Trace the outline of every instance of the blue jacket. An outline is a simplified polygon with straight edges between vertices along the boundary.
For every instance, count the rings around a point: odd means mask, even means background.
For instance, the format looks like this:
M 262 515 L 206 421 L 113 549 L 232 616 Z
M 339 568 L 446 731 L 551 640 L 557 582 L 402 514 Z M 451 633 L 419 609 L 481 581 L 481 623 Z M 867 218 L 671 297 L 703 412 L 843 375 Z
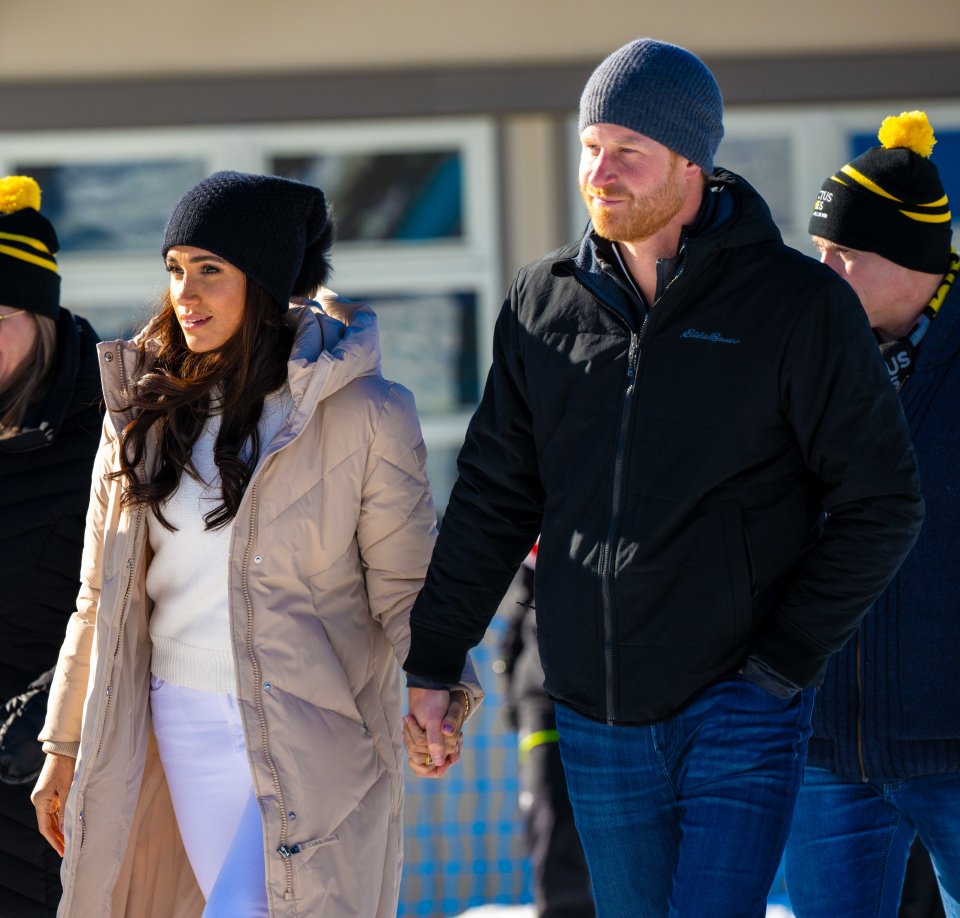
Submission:
M 815 709 L 808 762 L 854 780 L 889 781 L 921 775 L 960 771 L 960 507 L 960 288 L 955 284 L 919 347 L 915 370 L 901 390 L 902 403 L 913 439 L 926 509 L 925 521 L 914 549 L 843 650 L 832 658 Z

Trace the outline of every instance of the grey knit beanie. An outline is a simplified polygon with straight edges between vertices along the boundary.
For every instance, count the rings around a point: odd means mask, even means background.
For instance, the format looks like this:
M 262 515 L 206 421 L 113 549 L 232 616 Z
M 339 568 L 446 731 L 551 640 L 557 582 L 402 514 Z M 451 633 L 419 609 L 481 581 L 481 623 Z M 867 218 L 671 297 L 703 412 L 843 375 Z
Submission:
M 286 309 L 291 294 L 302 295 L 309 288 L 324 281 L 329 270 L 327 258 L 332 239 L 332 228 L 325 199 L 321 190 L 308 184 L 273 176 L 220 171 L 201 181 L 180 199 L 167 223 L 162 250 L 164 258 L 171 247 L 184 245 L 202 248 L 227 260 L 263 288 L 281 308 Z
M 592 124 L 607 123 L 623 126 L 653 139 L 698 165 L 707 175 L 713 172 L 713 157 L 723 136 L 723 103 L 719 88 L 711 72 L 696 55 L 678 46 L 648 38 L 633 41 L 609 55 L 596 69 L 588 80 L 580 99 L 579 132 Z

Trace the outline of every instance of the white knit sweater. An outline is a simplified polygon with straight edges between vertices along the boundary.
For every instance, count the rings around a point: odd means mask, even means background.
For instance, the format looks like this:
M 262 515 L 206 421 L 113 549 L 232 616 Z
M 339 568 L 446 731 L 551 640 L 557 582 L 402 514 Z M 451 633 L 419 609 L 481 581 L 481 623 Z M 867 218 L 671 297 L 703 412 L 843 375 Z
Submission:
M 192 459 L 202 482 L 184 473 L 175 492 L 162 507 L 165 518 L 177 528 L 172 532 L 164 528 L 153 513 L 148 514 L 148 533 L 153 554 L 147 574 L 146 590 L 154 605 L 149 627 L 152 644 L 151 673 L 169 683 L 205 691 L 234 694 L 236 682 L 229 619 L 227 575 L 233 528 L 232 523 L 214 531 L 205 529 L 204 515 L 221 502 L 220 480 L 213 453 L 220 426 L 220 414 L 211 414 L 193 448 Z M 267 397 L 258 427 L 262 453 L 294 406 L 288 385 Z

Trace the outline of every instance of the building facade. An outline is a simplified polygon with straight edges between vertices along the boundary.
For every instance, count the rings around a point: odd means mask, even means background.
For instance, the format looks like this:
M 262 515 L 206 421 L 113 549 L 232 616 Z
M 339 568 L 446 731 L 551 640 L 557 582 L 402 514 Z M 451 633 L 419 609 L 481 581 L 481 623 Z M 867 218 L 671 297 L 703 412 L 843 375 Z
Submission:
M 521 264 L 579 235 L 586 220 L 576 187 L 578 97 L 589 72 L 607 53 L 634 37 L 649 35 L 690 47 L 712 67 L 725 97 L 727 133 L 716 162 L 743 174 L 764 194 L 788 242 L 810 252 L 805 224 L 822 179 L 873 142 L 882 117 L 915 107 L 926 110 L 940 140 L 934 155 L 954 202 L 960 202 L 960 4 L 955 0 L 876 0 L 868 5 L 815 0 L 792 5 L 748 0 L 723 8 L 703 0 L 674 4 L 609 0 L 590 5 L 563 0 L 491 0 L 479 5 L 426 2 L 408 4 L 201 0 L 152 6 L 105 0 L 93 5 L 3 0 L 0 21 L 0 174 L 33 174 L 44 190 L 43 208 L 60 232 L 64 303 L 91 320 L 104 338 L 127 332 L 143 322 L 166 280 L 158 253 L 165 218 L 182 191 L 214 170 L 228 168 L 298 177 L 324 188 L 339 223 L 332 286 L 346 295 L 371 301 L 380 316 L 385 374 L 413 389 L 421 413 L 434 488 L 441 509 L 454 479 L 456 453 L 487 373 L 493 324 L 508 282 Z M 401 915 L 450 915 L 483 901 L 511 902 L 528 895 L 513 797 L 517 788 L 512 742 L 497 719 L 493 690 L 470 739 L 474 747 L 452 781 L 409 788 L 407 869 Z M 489 663 L 489 641 L 478 653 L 478 664 Z

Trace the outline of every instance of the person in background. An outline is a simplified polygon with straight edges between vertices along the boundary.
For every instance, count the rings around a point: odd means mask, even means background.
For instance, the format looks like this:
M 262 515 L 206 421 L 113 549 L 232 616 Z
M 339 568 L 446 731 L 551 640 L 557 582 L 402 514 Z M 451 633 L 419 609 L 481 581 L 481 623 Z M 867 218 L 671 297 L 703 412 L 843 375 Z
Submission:
M 905 875 L 898 913 L 898 918 L 946 918 L 936 874 L 928 853 L 920 840 L 916 838 L 911 846 L 906 866 Z
M 408 613 L 425 573 L 437 527 L 412 393 L 382 377 L 376 319 L 370 309 L 323 291 L 322 306 L 309 299 L 327 279 L 333 228 L 324 194 L 316 187 L 271 176 L 218 171 L 184 194 L 169 218 L 161 251 L 170 282 L 155 316 L 135 339 L 99 345 L 107 417 L 94 473 L 78 604 L 61 651 L 41 737 L 47 757 L 33 796 L 41 832 L 64 858 L 61 918 L 97 914 L 138 918 L 296 918 L 392 918 L 396 915 L 402 857 L 403 745 L 400 667 L 409 643 Z M 469 691 L 454 691 L 446 756 L 454 761 Z
M 59 305 L 61 280 L 56 257 L 59 246 L 55 229 L 40 212 L 42 192 L 30 176 L 0 177 L 0 704 L 4 704 L 3 738 L 0 742 L 0 914 L 7 918 L 37 918 L 55 915 L 60 894 L 59 859 L 37 834 L 29 791 L 43 757 L 35 737 L 47 693 L 27 688 L 53 666 L 79 587 L 80 557 L 92 468 L 101 426 L 99 376 L 95 333 L 88 322 Z
M 723 133 L 721 93 L 711 73 L 695 54 L 646 37 L 615 51 L 593 72 L 580 99 L 580 188 L 591 219 L 582 239 L 520 270 L 495 325 L 492 368 L 458 460 L 459 470 L 425 583 L 411 614 L 411 646 L 406 662 L 409 709 L 442 755 L 441 722 L 449 697 L 443 686 L 459 678 L 468 649 L 478 643 L 518 567 L 539 533 L 535 614 L 545 690 L 554 699 L 563 765 L 599 914 L 606 918 L 671 915 L 761 916 L 783 850 L 802 772 L 815 686 L 830 655 L 842 646 L 912 546 L 923 518 L 915 465 L 901 407 L 885 377 L 866 318 L 851 288 L 826 267 L 784 245 L 767 206 L 747 182 L 712 162 Z
M 537 548 L 535 544 L 515 576 L 497 612 L 507 621 L 494 669 L 503 676 L 506 717 L 511 728 L 518 732 L 519 748 L 520 808 L 524 819 L 525 837 L 532 868 L 534 899 L 538 918 L 596 918 L 589 875 L 580 839 L 575 826 L 559 749 L 554 705 L 543 689 L 544 676 L 537 647 L 534 589 Z
M 927 516 L 918 540 L 900 570 L 860 624 L 851 642 L 829 663 L 815 709 L 807 767 L 787 852 L 787 884 L 798 916 L 896 916 L 910 845 L 918 836 L 932 858 L 947 916 L 960 917 L 960 578 L 956 574 L 960 512 L 960 294 L 956 281 L 960 261 L 951 246 L 951 213 L 939 172 L 931 157 L 936 138 L 924 112 L 914 111 L 885 119 L 879 131 L 879 143 L 823 182 L 808 227 L 823 262 L 853 286 L 874 329 L 892 389 L 899 392 L 916 453 Z

